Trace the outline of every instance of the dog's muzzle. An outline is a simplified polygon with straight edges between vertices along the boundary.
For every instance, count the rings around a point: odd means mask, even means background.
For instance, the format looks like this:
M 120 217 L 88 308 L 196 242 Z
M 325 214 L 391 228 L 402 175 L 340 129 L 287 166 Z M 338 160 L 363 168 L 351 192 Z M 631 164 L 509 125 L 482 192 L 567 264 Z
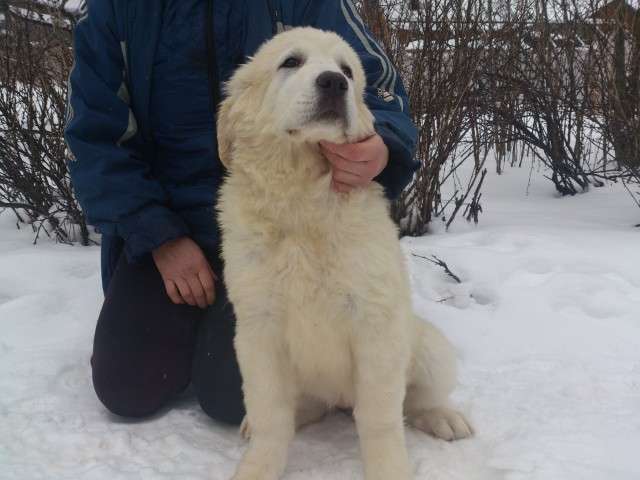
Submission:
M 347 78 L 342 74 L 337 72 L 327 71 L 320 74 L 316 80 L 316 85 L 318 92 L 318 99 L 315 118 L 319 120 L 332 120 L 345 119 L 346 115 L 346 95 L 349 88 L 349 84 Z

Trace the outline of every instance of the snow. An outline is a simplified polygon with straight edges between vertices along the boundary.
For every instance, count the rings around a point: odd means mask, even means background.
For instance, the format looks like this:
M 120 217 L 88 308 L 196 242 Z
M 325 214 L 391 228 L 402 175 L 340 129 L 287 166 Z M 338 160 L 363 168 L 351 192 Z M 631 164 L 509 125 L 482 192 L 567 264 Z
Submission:
M 79 15 L 86 11 L 86 0 L 67 0 L 65 3 L 64 8 L 67 12 L 75 15 Z
M 65 11 L 71 14 L 78 15 L 86 10 L 86 0 L 37 0 L 34 2 L 51 8 L 58 8 L 63 7 Z
M 71 22 L 67 19 L 52 15 L 52 14 L 40 12 L 33 9 L 10 6 L 8 11 L 17 16 L 32 21 L 54 26 L 59 25 L 63 26 L 66 28 L 71 28 Z
M 447 233 L 438 227 L 428 237 L 402 240 L 410 265 L 416 311 L 442 328 L 459 350 L 460 376 L 454 400 L 473 421 L 477 436 L 454 444 L 437 441 L 410 429 L 406 435 L 417 480 L 636 480 L 640 478 L 640 330 L 640 228 L 640 213 L 620 185 L 607 186 L 576 197 L 556 198 L 550 183 L 535 171 L 528 189 L 529 169 L 510 169 L 503 176 L 489 175 L 483 198 L 485 212 L 478 227 L 459 221 Z M 17 231 L 10 213 L 0 217 L 0 480 L 71 479 L 229 479 L 245 447 L 235 429 L 223 427 L 208 419 L 191 396 L 186 395 L 153 419 L 137 422 L 124 421 L 106 413 L 92 391 L 89 363 L 93 330 L 101 299 L 98 249 L 57 245 L 43 239 L 34 247 L 30 231 Z M 292 446 L 285 480 L 362 479 L 355 424 L 345 414 L 337 414 L 300 432 Z M 463 281 L 458 285 L 438 267 L 411 254 L 440 257 Z
M 424 41 L 422 40 L 416 40 L 409 42 L 406 47 L 406 50 L 410 52 L 418 51 L 418 52 L 422 51 L 424 45 Z
M 10 5 L 9 10 L 12 14 L 25 19 L 36 22 L 54 26 L 60 26 L 69 29 L 73 26 L 69 19 L 61 17 L 55 11 L 55 9 L 61 9 L 74 16 L 79 17 L 86 12 L 86 4 L 85 0 L 69 0 L 62 2 L 58 0 L 37 0 L 35 3 L 49 8 L 49 13 L 41 11 L 28 6 L 24 8 Z M 4 15 L 0 13 L 0 21 L 4 20 Z

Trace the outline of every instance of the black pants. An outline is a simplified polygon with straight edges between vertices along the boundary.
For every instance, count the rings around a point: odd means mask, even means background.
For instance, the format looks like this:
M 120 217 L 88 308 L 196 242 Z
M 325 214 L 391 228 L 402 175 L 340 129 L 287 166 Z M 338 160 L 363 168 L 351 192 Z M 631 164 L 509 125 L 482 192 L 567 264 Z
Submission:
M 192 382 L 197 398 L 204 411 L 213 419 L 232 424 L 239 424 L 244 416 L 244 407 L 241 389 L 241 379 L 233 345 L 235 319 L 232 307 L 221 282 L 216 282 L 216 299 L 214 305 L 205 310 L 186 305 L 175 305 L 168 298 L 160 275 L 151 259 L 135 265 L 128 263 L 122 254 L 109 286 L 96 328 L 93 355 L 91 361 L 94 387 L 98 397 L 111 412 L 124 417 L 143 417 L 153 414 L 166 405 Z M 221 277 L 220 265 L 213 262 L 214 271 Z

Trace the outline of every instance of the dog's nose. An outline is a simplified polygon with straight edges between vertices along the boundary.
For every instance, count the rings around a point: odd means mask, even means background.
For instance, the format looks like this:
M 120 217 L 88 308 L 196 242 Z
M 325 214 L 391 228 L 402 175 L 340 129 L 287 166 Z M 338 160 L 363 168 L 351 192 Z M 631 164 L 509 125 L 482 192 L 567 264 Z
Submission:
M 345 76 L 340 73 L 329 71 L 321 73 L 317 78 L 316 83 L 321 92 L 329 95 L 333 97 L 343 97 L 348 89 L 348 82 Z

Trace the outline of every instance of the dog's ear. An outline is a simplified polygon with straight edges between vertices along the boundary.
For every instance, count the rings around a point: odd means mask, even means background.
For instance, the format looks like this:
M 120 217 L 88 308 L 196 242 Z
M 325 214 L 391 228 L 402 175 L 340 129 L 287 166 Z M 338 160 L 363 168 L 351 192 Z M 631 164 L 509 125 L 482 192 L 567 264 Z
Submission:
M 228 169 L 230 166 L 234 140 L 233 126 L 230 118 L 230 114 L 232 105 L 232 98 L 228 96 L 221 104 L 219 108 L 216 123 L 218 150 L 219 157 L 223 165 Z
M 247 120 L 243 117 L 243 112 L 255 112 L 258 107 L 257 101 L 261 96 L 251 95 L 251 91 L 255 88 L 256 78 L 260 78 L 253 70 L 251 64 L 245 64 L 237 69 L 235 73 L 225 86 L 226 97 L 219 107 L 216 123 L 219 159 L 228 169 L 232 160 L 233 146 L 238 134 L 238 129 L 246 127 Z

